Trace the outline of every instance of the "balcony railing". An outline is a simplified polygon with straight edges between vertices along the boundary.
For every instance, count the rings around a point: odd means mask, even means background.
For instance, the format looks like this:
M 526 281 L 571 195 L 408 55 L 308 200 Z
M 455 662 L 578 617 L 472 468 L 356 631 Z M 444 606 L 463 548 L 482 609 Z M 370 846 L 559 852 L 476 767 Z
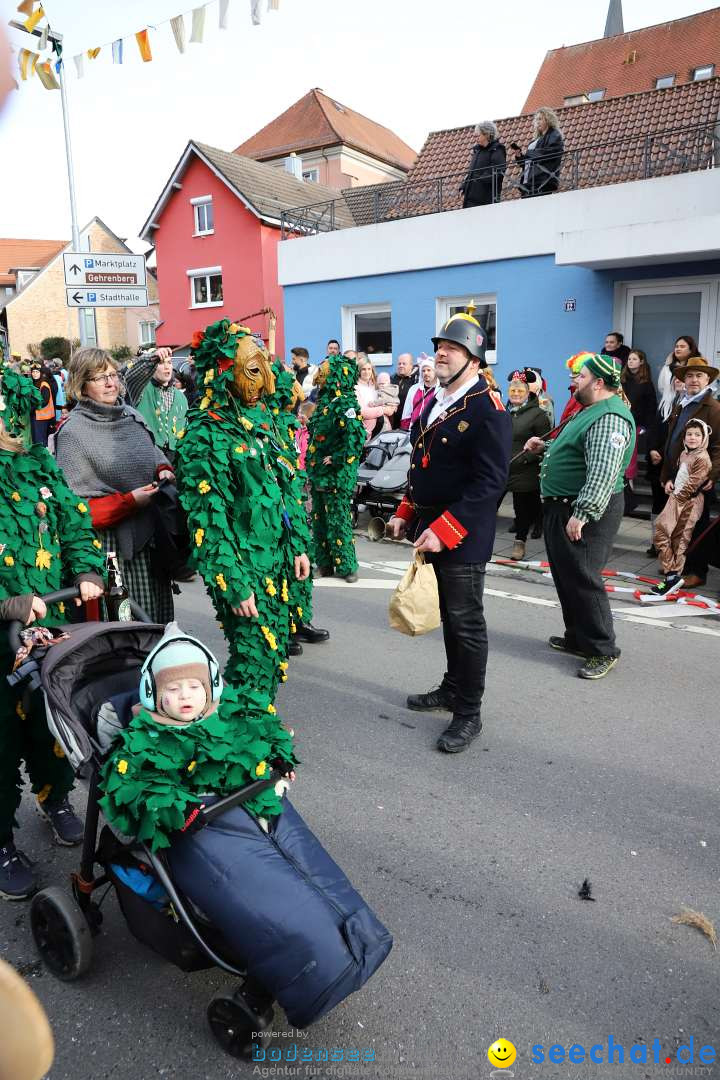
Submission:
M 523 167 L 510 156 L 505 166 L 484 170 L 482 179 L 491 185 L 494 202 L 541 195 L 546 184 L 561 192 L 710 169 L 720 166 L 720 122 L 625 138 L 566 151 L 550 170 L 540 161 L 535 162 L 535 181 L 528 185 Z M 282 240 L 363 225 L 372 224 L 459 209 L 463 201 L 460 188 L 467 175 L 466 171 L 421 180 L 403 181 L 344 190 L 336 199 L 284 211 L 282 215 Z

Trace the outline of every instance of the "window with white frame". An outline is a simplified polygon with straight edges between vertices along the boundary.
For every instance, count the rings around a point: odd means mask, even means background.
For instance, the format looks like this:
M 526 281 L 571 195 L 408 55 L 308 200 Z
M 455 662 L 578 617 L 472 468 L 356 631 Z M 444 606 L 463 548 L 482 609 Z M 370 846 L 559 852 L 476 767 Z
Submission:
M 702 81 L 713 77 L 714 71 L 714 67 L 713 63 L 708 65 L 705 65 L 695 68 L 692 73 L 692 81 Z
M 675 79 L 675 74 L 671 74 L 656 78 L 655 83 L 655 89 L 661 89 L 670 88 L 674 85 Z
M 211 195 L 194 198 L 190 201 L 194 209 L 194 235 L 199 236 L 212 234 L 214 231 L 214 218 L 212 197 Z
M 390 303 L 377 303 L 373 304 L 342 307 L 342 348 L 365 352 L 376 366 L 392 366 L 392 331 L 391 308 Z
M 307 182 L 312 182 L 317 183 L 319 179 L 319 168 L 310 168 L 302 172 L 302 179 Z
M 223 300 L 222 266 L 191 269 L 186 272 L 190 282 L 190 306 L 194 308 L 203 307 L 222 306 Z
M 145 320 L 139 322 L 139 344 L 143 346 L 155 344 L 155 332 L 157 325 L 157 320 Z
M 595 89 L 587 92 L 587 97 L 588 101 L 592 102 L 599 101 L 603 99 L 605 95 L 605 89 Z
M 487 337 L 486 354 L 486 360 L 488 364 L 495 364 L 497 360 L 496 319 L 496 296 L 490 294 L 455 297 L 441 297 L 436 299 L 436 333 L 440 333 L 443 326 L 452 315 L 466 311 L 469 305 L 474 305 L 473 317 L 478 321 L 485 331 Z

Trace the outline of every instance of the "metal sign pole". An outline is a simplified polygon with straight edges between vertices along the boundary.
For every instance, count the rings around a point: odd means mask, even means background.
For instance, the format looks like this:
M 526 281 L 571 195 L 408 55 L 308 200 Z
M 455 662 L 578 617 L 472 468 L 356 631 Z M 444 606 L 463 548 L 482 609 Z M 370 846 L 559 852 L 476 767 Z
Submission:
M 75 186 L 67 100 L 64 73 L 64 62 L 61 54 L 59 67 L 57 74 L 60 88 L 69 193 L 71 218 L 72 245 L 75 252 L 80 251 L 80 239 L 77 215 Z M 85 317 L 86 309 L 82 308 L 79 312 L 79 333 L 80 341 L 83 346 L 88 344 Z M 10 26 L 37 37 L 41 37 L 41 31 L 36 28 L 29 32 L 23 24 L 15 21 L 10 21 Z M 50 30 L 47 35 L 49 40 L 58 44 L 62 44 L 62 35 Z

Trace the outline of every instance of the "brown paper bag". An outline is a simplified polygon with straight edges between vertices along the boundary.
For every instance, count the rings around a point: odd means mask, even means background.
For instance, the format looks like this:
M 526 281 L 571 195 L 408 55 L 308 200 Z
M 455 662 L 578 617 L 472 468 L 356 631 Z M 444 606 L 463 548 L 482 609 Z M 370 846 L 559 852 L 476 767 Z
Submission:
M 437 581 L 433 566 L 425 562 L 422 552 L 418 553 L 391 596 L 389 607 L 389 619 L 390 627 L 410 636 L 420 635 L 433 630 L 441 625 Z

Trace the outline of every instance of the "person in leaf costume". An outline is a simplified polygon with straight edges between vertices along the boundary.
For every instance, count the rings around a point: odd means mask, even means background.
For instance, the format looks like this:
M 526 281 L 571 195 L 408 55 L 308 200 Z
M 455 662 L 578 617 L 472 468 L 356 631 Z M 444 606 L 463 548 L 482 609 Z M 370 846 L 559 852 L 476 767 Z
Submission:
M 58 606 L 49 614 L 40 596 L 78 583 L 83 600 L 99 596 L 103 590 L 101 546 L 92 529 L 87 506 L 70 490 L 61 472 L 44 446 L 26 446 L 30 412 L 40 395 L 28 378 L 3 368 L 0 393 L 0 620 L 17 620 L 25 624 L 63 621 L 63 612 Z M 0 691 L 0 895 L 8 899 L 25 899 L 37 886 L 27 858 L 14 844 L 15 812 L 20 803 L 22 788 L 20 767 L 23 760 L 41 813 L 49 822 L 59 843 L 79 843 L 83 829 L 68 803 L 68 794 L 73 784 L 73 771 L 48 730 L 42 699 L 35 693 L 27 706 L 4 681 L 13 663 L 7 638 L 7 627 L 0 622 L 0 676 L 4 687 Z
M 287 370 L 277 358 L 273 365 L 276 387 L 271 403 L 271 409 L 288 448 L 296 452 L 295 434 L 299 426 L 296 408 L 304 399 L 304 393 L 293 372 Z M 329 631 L 312 625 L 313 603 L 313 580 L 311 575 L 299 581 L 295 576 L 289 581 L 291 615 L 296 627 L 290 641 L 290 655 L 299 655 L 303 652 L 301 642 L 316 644 L 329 640 Z M 298 454 L 295 463 L 298 497 L 304 501 L 304 497 L 307 475 L 303 468 Z
M 147 843 L 153 851 L 172 846 L 173 835 L 189 830 L 206 796 L 224 797 L 267 775 L 274 769 L 293 779 L 295 760 L 291 733 L 281 725 L 269 697 L 253 690 L 223 686 L 215 656 L 198 640 L 185 634 L 172 622 L 143 665 L 140 681 L 140 704 L 133 707 L 131 723 L 123 729 L 116 720 L 113 702 L 103 704 L 98 719 L 98 737 L 103 748 L 116 735 L 114 747 L 102 769 L 100 807 L 113 829 Z M 266 828 L 267 819 L 282 813 L 281 797 L 287 784 L 280 782 L 243 805 Z
M 355 487 L 361 452 L 367 436 L 359 412 L 355 388 L 357 381 L 357 366 L 355 361 L 343 356 L 329 356 L 320 366 L 313 381 L 319 390 L 316 409 L 309 423 L 310 439 L 307 456 L 307 470 L 312 490 L 314 559 L 322 576 L 338 575 L 352 582 L 356 581 L 358 567 L 353 538 L 351 518 L 351 498 Z
M 256 343 L 250 330 L 222 319 L 194 337 L 194 361 L 203 396 L 196 409 L 191 410 L 178 454 L 180 500 L 187 513 L 192 543 L 191 562 L 203 577 L 228 642 L 229 656 L 225 672 L 226 681 L 242 689 L 252 687 L 273 701 L 279 680 L 286 680 L 289 635 L 295 627 L 290 608 L 290 582 L 309 577 L 309 534 L 296 467 L 296 454 L 271 403 L 276 384 L 267 352 Z

